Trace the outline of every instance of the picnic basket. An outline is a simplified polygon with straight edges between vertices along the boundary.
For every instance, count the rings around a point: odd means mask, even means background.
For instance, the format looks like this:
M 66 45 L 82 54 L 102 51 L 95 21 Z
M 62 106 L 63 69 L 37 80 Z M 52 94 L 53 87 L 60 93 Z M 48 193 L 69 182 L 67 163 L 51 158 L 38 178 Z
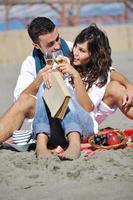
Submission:
M 88 141 L 91 145 L 91 148 L 94 150 L 104 150 L 117 149 L 126 147 L 126 144 L 128 140 L 127 136 L 124 134 L 124 132 L 117 130 L 106 130 L 104 131 L 99 131 L 98 134 L 108 134 L 113 132 L 119 136 L 121 140 L 122 141 L 118 144 L 104 146 L 102 145 L 98 145 L 94 143 L 94 135 L 90 136 L 88 140 Z

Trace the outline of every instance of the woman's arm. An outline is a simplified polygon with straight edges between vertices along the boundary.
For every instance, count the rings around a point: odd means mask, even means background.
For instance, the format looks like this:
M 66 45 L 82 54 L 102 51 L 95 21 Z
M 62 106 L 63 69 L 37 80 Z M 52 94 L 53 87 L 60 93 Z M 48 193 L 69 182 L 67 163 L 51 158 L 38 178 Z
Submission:
M 121 84 L 122 84 L 127 90 L 128 86 L 132 85 L 132 84 L 128 79 L 118 72 L 114 70 L 111 70 L 111 74 L 110 72 L 111 77 L 111 81 L 117 81 Z
M 77 98 L 77 100 L 82 107 L 87 111 L 90 112 L 94 109 L 94 105 L 87 93 L 82 80 L 79 73 L 78 72 L 73 66 L 68 63 L 67 63 L 63 65 L 60 65 L 58 69 L 64 74 L 66 73 L 70 74 L 73 80 L 75 89 L 75 93 Z
M 80 104 L 86 111 L 90 112 L 94 109 L 94 105 L 87 93 L 85 88 L 83 84 L 83 82 L 78 72 L 77 75 L 76 73 L 74 77 L 73 75 L 74 87 L 75 85 L 75 91 L 77 99 Z

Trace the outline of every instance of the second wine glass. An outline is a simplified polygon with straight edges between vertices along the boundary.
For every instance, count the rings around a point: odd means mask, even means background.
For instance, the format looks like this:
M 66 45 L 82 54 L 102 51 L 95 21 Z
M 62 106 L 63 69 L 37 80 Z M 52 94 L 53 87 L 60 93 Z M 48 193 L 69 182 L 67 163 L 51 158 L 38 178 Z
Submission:
M 64 56 L 62 50 L 59 50 L 52 53 L 53 54 L 53 58 L 56 63 L 59 64 L 63 64 L 64 62 Z
M 47 65 L 49 65 L 53 66 L 54 62 L 54 60 L 52 52 L 45 52 L 44 54 L 44 58 Z

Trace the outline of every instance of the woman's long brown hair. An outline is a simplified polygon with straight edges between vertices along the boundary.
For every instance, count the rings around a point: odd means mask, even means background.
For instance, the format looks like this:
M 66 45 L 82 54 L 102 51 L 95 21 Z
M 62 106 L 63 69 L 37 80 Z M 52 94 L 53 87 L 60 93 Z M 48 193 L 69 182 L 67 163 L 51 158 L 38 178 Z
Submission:
M 99 79 L 99 82 L 96 84 L 100 87 L 103 87 L 107 82 L 108 76 L 108 72 L 110 67 L 112 63 L 111 54 L 111 49 L 109 43 L 109 41 L 105 33 L 96 26 L 96 24 L 91 24 L 90 26 L 86 28 L 77 36 L 75 40 L 74 45 L 83 43 L 87 41 L 88 51 L 89 52 L 91 52 L 91 56 L 87 64 L 83 66 L 75 66 L 75 69 L 78 70 L 82 78 L 84 84 L 87 90 L 88 90 L 97 79 Z M 72 58 L 71 63 L 73 63 L 73 55 L 72 53 Z

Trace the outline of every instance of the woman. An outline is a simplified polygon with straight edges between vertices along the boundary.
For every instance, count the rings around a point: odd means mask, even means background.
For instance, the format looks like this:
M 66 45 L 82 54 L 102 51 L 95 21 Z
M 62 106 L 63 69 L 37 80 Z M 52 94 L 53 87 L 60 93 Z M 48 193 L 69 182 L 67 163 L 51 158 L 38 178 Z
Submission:
M 68 87 L 71 94 L 71 100 L 67 111 L 63 120 L 60 120 L 60 123 L 64 131 L 69 144 L 63 155 L 63 157 L 70 159 L 74 159 L 80 157 L 80 139 L 82 136 L 84 140 L 86 138 L 91 134 L 95 134 L 98 130 L 98 125 L 108 114 L 108 112 L 111 113 L 115 111 L 115 107 L 109 108 L 102 100 L 104 96 L 106 87 L 110 81 L 110 67 L 112 63 L 111 54 L 111 50 L 108 39 L 104 32 L 98 28 L 95 24 L 90 25 L 90 26 L 79 33 L 75 40 L 72 52 L 71 63 L 70 65 L 67 61 L 65 64 L 58 66 L 58 70 L 63 74 L 69 73 L 70 79 L 65 81 Z M 33 125 L 33 131 L 37 140 L 37 145 L 36 149 L 37 157 L 43 156 L 47 156 L 51 155 L 51 151 L 47 149 L 47 145 L 50 135 L 50 125 L 45 106 L 42 98 L 40 94 L 42 94 L 43 87 L 51 87 L 49 78 L 51 70 L 49 66 L 46 75 L 46 80 L 44 86 L 39 89 L 38 95 L 37 108 Z

